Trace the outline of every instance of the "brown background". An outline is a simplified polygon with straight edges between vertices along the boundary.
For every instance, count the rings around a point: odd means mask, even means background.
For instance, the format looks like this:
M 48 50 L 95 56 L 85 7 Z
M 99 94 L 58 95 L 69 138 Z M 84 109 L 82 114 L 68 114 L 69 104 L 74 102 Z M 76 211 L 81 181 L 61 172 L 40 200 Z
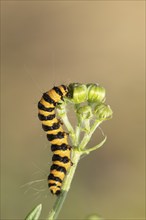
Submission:
M 55 85 L 66 84 L 77 82 L 87 83 L 91 82 L 100 84 L 107 89 L 107 102 L 112 108 L 114 112 L 113 119 L 101 125 L 108 139 L 104 146 L 80 161 L 72 186 L 60 215 L 61 219 L 85 219 L 88 214 L 98 213 L 106 219 L 137 219 L 144 218 L 144 24 L 144 1 L 2 1 L 1 15 L 2 65 L 1 73 L 2 77 L 2 144 L 1 148 L 2 152 L 2 215 L 1 219 L 24 219 L 25 215 L 37 204 L 43 203 L 43 211 L 42 218 L 44 218 L 52 206 L 55 199 L 47 188 L 46 180 L 51 160 L 51 152 L 48 143 L 37 116 L 37 103 L 43 92 L 48 90 Z M 96 132 L 92 140 L 92 145 L 100 142 Z M 27 185 L 21 188 L 23 184 L 30 183 L 36 179 L 44 179 L 44 181 Z

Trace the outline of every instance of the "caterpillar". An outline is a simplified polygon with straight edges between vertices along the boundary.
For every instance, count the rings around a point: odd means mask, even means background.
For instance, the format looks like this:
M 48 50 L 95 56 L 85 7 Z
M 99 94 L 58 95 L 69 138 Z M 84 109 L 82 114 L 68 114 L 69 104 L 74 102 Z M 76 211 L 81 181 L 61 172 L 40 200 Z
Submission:
M 66 173 L 72 164 L 71 159 L 71 146 L 69 146 L 67 138 L 68 138 L 68 134 L 62 128 L 60 120 L 56 118 L 55 110 L 56 106 L 61 99 L 62 101 L 64 96 L 65 97 L 68 93 L 68 87 L 64 85 L 61 85 L 57 87 L 54 87 L 50 90 L 48 92 L 44 93 L 41 99 L 38 103 L 38 116 L 41 122 L 42 122 L 42 126 L 43 130 L 47 133 L 47 139 L 50 141 L 51 145 L 51 149 L 54 154 L 53 153 L 52 161 L 53 163 L 50 169 L 50 173 L 48 177 L 48 187 L 49 187 L 52 194 L 59 195 L 61 191 L 61 189 L 62 183 L 65 177 Z

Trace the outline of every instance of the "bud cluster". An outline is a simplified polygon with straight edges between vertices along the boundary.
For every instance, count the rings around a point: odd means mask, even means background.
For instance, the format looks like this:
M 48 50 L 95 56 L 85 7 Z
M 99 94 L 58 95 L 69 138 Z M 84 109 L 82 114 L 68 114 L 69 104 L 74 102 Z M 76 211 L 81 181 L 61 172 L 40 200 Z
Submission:
M 75 83 L 74 83 L 69 85 L 69 93 L 70 95 L 69 100 L 77 106 L 77 113 L 79 117 L 83 120 L 90 119 L 94 116 L 98 121 L 103 121 L 111 118 L 113 113 L 109 105 L 107 105 L 103 102 L 105 102 L 105 97 L 106 93 L 105 89 L 101 86 L 100 85 L 91 83 L 86 85 L 85 84 Z

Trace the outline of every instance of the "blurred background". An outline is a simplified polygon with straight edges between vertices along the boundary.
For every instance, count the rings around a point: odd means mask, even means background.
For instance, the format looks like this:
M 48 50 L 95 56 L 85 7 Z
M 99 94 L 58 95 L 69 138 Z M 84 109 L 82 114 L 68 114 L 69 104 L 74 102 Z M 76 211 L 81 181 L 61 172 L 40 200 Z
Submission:
M 105 219 L 144 219 L 144 175 L 145 171 L 144 162 L 144 73 L 145 69 L 144 44 L 144 7 L 145 1 L 1 1 L 1 40 L 2 44 L 1 71 L 2 112 L 1 121 L 2 125 L 1 138 L 1 160 L 2 168 L 1 175 L 2 183 L 1 194 L 2 198 L 1 203 L 1 219 L 23 219 L 30 210 L 39 203 L 43 203 L 43 212 L 40 219 L 45 219 L 55 200 L 48 189 L 46 179 L 51 161 L 52 154 L 50 150 L 50 144 L 47 140 L 45 134 L 37 117 L 37 103 L 44 92 L 50 89 L 55 85 L 67 84 L 75 82 L 86 83 L 98 83 L 107 90 L 106 101 L 114 111 L 113 119 L 105 122 L 101 126 L 108 138 L 104 146 L 80 161 L 70 191 L 58 219 L 85 219 L 87 215 L 97 213 Z M 91 146 L 100 142 L 100 131 L 97 130 L 91 142 Z

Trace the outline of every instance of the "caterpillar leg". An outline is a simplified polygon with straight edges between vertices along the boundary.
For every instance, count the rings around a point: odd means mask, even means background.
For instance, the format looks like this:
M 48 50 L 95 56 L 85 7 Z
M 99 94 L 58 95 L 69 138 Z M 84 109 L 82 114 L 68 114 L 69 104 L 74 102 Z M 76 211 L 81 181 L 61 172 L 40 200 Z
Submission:
M 58 122 L 62 125 L 63 125 L 63 121 L 62 123 L 61 119 L 58 119 Z
M 69 145 L 67 146 L 69 150 L 73 149 L 71 148 L 73 147 Z

